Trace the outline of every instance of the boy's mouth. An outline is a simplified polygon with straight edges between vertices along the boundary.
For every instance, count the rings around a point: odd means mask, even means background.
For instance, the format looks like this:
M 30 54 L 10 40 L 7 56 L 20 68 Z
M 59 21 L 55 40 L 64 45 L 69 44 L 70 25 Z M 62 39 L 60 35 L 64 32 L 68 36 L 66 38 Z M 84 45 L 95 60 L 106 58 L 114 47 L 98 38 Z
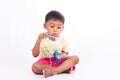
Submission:
M 52 36 L 54 37 L 58 37 L 56 33 L 53 33 Z
M 53 35 L 48 35 L 50 39 L 54 41 L 58 39 L 58 37 L 56 33 L 51 34 Z
M 54 33 L 50 36 L 51 38 L 56 40 L 58 37 L 56 33 Z

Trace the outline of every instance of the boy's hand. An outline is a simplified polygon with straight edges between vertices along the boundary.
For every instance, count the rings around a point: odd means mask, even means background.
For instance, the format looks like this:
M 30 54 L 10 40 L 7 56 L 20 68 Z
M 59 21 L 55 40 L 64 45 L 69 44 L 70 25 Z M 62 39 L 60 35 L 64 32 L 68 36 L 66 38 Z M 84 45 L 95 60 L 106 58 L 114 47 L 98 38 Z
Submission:
M 36 44 L 38 44 L 39 45 L 41 41 L 45 38 L 46 38 L 46 33 L 41 33 L 41 35 L 40 33 L 36 42 Z
M 43 39 L 46 38 L 46 33 L 42 33 L 39 35 L 39 39 Z
M 40 44 L 41 41 L 45 38 L 46 38 L 46 33 L 41 33 L 38 38 L 37 42 L 35 43 Z
M 68 55 L 69 52 L 65 52 L 63 51 L 60 53 Z

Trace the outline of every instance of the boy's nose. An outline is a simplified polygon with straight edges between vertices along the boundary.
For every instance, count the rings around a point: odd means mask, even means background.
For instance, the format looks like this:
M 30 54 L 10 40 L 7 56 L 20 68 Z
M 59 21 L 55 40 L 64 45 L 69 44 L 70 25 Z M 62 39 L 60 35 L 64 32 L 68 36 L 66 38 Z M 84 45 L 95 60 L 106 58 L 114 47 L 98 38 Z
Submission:
M 54 32 L 57 32 L 57 28 L 54 28 Z

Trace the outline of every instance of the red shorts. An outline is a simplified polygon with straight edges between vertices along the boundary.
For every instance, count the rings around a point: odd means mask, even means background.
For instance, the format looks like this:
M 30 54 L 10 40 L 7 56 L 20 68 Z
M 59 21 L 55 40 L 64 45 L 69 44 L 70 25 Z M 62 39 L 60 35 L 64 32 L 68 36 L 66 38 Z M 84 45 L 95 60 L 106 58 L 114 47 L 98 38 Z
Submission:
M 60 62 L 58 64 L 55 60 L 55 58 L 51 58 L 51 60 L 50 62 L 50 58 L 42 58 L 44 59 L 40 59 L 35 63 L 39 63 L 37 62 L 41 63 L 53 66 L 53 67 L 57 67 L 63 62 L 67 59 L 66 58 L 62 58 Z
M 46 58 L 40 59 L 34 63 L 41 63 L 49 65 L 54 67 L 58 67 L 61 63 L 62 65 L 62 61 L 63 63 L 66 59 L 67 58 L 62 58 L 60 62 L 58 63 L 56 62 L 54 56 L 53 59 L 52 57 L 50 62 L 50 59 L 51 58 Z M 72 69 L 70 70 L 75 70 L 75 66 L 74 66 L 70 68 Z M 36 74 L 34 71 L 33 72 Z

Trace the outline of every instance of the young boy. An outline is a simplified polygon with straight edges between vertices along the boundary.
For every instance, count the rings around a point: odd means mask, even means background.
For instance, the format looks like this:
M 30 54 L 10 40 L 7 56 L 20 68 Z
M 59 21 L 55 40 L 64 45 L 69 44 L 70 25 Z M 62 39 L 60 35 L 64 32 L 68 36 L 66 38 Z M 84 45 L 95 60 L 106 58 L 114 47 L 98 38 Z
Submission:
M 64 28 L 64 17 L 60 12 L 56 11 L 51 11 L 46 15 L 45 19 L 44 28 L 45 28 L 47 32 L 45 33 L 41 33 L 38 38 L 34 47 L 32 50 L 32 54 L 34 57 L 38 57 L 40 59 L 32 65 L 32 69 L 34 73 L 39 74 L 43 74 L 45 78 L 46 77 L 50 76 L 54 74 L 58 74 L 63 72 L 67 72 L 69 73 L 71 72 L 71 68 L 79 62 L 79 60 L 78 56 L 69 56 L 61 58 L 61 61 L 59 63 L 55 61 L 54 54 L 55 50 L 57 50 L 62 53 L 60 54 L 64 54 L 68 55 L 67 45 L 65 40 L 60 35 L 61 31 L 62 32 Z

